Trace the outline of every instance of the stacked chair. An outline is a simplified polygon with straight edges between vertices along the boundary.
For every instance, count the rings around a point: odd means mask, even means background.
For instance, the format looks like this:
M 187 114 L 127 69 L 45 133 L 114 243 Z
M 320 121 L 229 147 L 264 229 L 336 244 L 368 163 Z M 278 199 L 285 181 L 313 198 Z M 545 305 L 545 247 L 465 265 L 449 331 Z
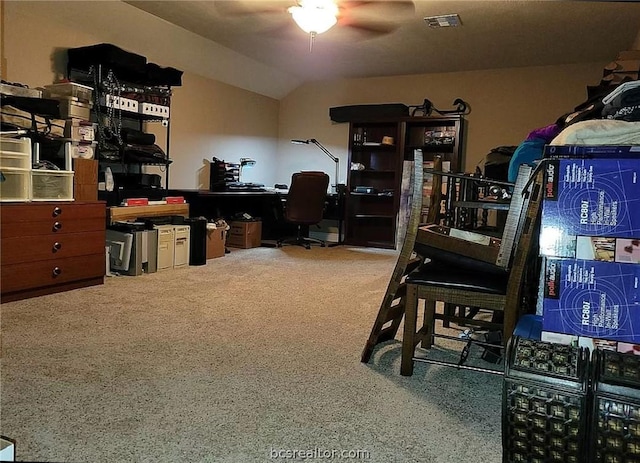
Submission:
M 483 245 L 465 238 L 465 232 L 441 226 L 438 222 L 440 188 L 433 187 L 431 200 L 434 222 L 425 225 L 419 223 L 422 184 L 424 175 L 422 153 L 418 150 L 414 153 L 413 200 L 405 237 L 400 254 L 369 338 L 362 354 L 361 361 L 368 362 L 377 344 L 394 338 L 403 316 L 405 320 L 403 340 L 401 374 L 412 375 L 414 361 L 447 364 L 439 361 L 415 357 L 415 349 L 419 343 L 426 348 L 432 347 L 434 337 L 439 336 L 434 329 L 436 319 L 502 332 L 502 345 L 510 338 L 522 309 L 522 289 L 525 275 L 531 262 L 531 252 L 540 204 L 540 177 L 530 182 L 531 167 L 524 166 L 515 185 L 502 239 L 487 237 Z M 498 313 L 491 322 L 466 316 L 466 308 L 484 309 Z M 425 302 L 424 324 L 417 329 L 418 302 L 422 298 Z M 461 308 L 462 312 L 447 310 L 441 313 L 435 311 L 435 302 L 440 302 Z M 457 367 L 469 368 L 461 362 L 450 364 Z M 473 241 L 479 237 L 470 234 Z
M 411 375 L 416 361 L 504 375 L 502 394 L 502 423 L 503 463 L 640 463 L 640 355 L 598 349 L 592 352 L 583 347 L 555 344 L 512 334 L 525 305 L 524 283 L 539 272 L 534 263 L 538 260 L 535 246 L 542 188 L 540 172 L 524 166 L 514 186 L 502 239 L 485 244 L 485 253 L 480 252 L 477 243 L 459 243 L 458 233 L 440 225 L 440 184 L 434 185 L 429 212 L 429 224 L 421 224 L 423 168 L 421 152 L 416 151 L 413 178 L 413 200 L 405 239 L 375 322 L 362 354 L 362 362 L 368 362 L 378 344 L 394 338 L 404 317 L 401 375 Z M 493 370 L 416 356 L 416 346 L 431 347 L 436 337 L 448 337 L 436 332 L 436 319 L 469 327 L 502 331 L 501 349 L 504 369 Z M 503 316 L 488 321 L 471 317 L 464 311 L 446 310 L 450 307 L 486 309 Z M 422 326 L 418 328 L 418 303 L 421 299 L 426 301 Z M 445 302 L 443 311 L 435 311 L 436 302 Z

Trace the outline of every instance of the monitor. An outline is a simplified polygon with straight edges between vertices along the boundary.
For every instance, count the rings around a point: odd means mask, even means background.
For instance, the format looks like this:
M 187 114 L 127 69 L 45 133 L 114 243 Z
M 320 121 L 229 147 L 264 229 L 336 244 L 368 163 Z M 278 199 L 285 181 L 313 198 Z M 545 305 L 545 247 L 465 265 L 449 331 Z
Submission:
M 110 267 L 112 270 L 125 272 L 129 270 L 131 256 L 133 244 L 133 234 L 107 229 L 106 232 L 106 244 L 109 248 L 109 253 Z

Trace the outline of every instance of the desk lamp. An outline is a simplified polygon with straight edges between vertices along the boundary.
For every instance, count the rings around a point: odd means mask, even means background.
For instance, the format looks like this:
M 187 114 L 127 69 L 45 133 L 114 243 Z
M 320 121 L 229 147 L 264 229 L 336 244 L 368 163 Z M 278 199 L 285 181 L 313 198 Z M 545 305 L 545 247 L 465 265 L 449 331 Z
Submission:
M 339 175 L 339 159 L 335 156 L 325 147 L 319 142 L 315 139 L 302 140 L 298 139 L 292 139 L 290 143 L 297 144 L 307 144 L 311 143 L 315 145 L 322 151 L 330 158 L 335 162 L 335 191 L 338 192 L 339 188 L 338 189 Z
M 256 161 L 250 158 L 240 158 L 240 164 L 238 177 L 238 181 L 242 184 L 242 171 L 244 167 L 251 167 L 255 165 Z

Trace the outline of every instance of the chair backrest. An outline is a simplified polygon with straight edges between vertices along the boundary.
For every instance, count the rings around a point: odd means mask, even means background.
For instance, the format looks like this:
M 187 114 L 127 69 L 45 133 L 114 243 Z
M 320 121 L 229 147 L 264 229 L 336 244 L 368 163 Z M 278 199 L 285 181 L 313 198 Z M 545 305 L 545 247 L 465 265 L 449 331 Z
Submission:
M 431 174 L 431 193 L 429 198 L 428 211 L 426 218 L 426 223 L 439 223 L 441 214 L 442 188 L 442 175 L 434 172 L 442 172 L 442 158 L 436 157 L 433 163 L 433 169 L 434 173 Z
M 286 202 L 285 211 L 285 219 L 291 223 L 310 225 L 318 223 L 322 220 L 329 183 L 329 177 L 325 172 L 311 171 L 304 171 L 293 174 Z
M 518 225 L 517 238 L 514 248 L 512 261 L 508 280 L 504 313 L 504 333 L 510 335 L 513 331 L 519 315 L 527 308 L 523 297 L 524 283 L 527 279 L 532 285 L 538 282 L 537 273 L 539 269 L 537 265 L 533 265 L 534 259 L 539 263 L 538 253 L 534 252 L 539 230 L 539 224 L 542 195 L 542 171 L 537 171 L 534 181 L 529 184 L 527 189 L 524 193 L 526 197 L 527 207 L 523 212 Z M 528 271 L 534 272 L 525 279 Z
M 531 166 L 522 166 L 519 177 L 514 187 L 501 240 L 472 230 L 462 230 L 439 224 L 438 219 L 433 223 L 420 227 L 417 233 L 416 242 L 416 251 L 423 256 L 445 262 L 454 262 L 458 265 L 464 262 L 465 266 L 490 271 L 497 269 L 509 270 L 514 248 L 518 241 L 520 223 L 528 204 L 528 197 L 522 193 L 531 172 Z M 443 173 L 439 175 L 450 177 L 448 181 L 453 183 L 457 179 L 464 179 L 465 175 L 457 174 Z M 433 190 L 431 201 L 436 203 L 441 195 L 440 191 Z M 486 180 L 478 178 L 477 182 Z
M 399 255 L 382 302 L 382 307 L 391 307 L 394 301 L 398 296 L 398 290 L 404 277 L 412 267 L 409 265 L 412 260 L 417 233 L 419 227 L 422 210 L 423 181 L 424 177 L 423 154 L 421 150 L 417 149 L 414 152 L 414 161 L 411 179 L 411 203 L 409 217 L 407 222 L 405 234 Z
M 526 216 L 530 200 L 532 196 L 530 191 L 524 190 L 533 170 L 531 166 L 524 164 L 520 166 L 512 194 L 511 201 L 507 215 L 501 239 L 500 251 L 496 261 L 496 265 L 506 268 L 510 267 L 514 249 L 518 243 L 522 230 L 523 221 Z
M 401 249 L 401 254 L 411 255 L 413 251 L 418 227 L 420 226 L 420 222 L 423 204 L 423 188 L 424 176 L 423 153 L 418 149 L 414 151 L 414 161 L 410 184 L 411 186 L 411 192 L 410 197 L 411 203 L 409 215 L 407 222 L 405 235 Z

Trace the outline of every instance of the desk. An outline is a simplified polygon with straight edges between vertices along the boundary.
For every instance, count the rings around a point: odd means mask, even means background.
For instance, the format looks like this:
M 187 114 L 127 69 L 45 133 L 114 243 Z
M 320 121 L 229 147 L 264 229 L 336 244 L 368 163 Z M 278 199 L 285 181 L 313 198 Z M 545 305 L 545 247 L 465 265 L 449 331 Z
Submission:
M 262 240 L 276 240 L 285 236 L 292 236 L 296 234 L 296 227 L 283 221 L 283 204 L 286 200 L 286 194 L 274 190 L 266 191 L 229 191 L 215 192 L 204 190 L 169 190 L 168 195 L 175 196 L 183 196 L 190 205 L 190 213 L 192 217 L 202 216 L 208 219 L 216 219 L 221 217 L 228 221 L 232 220 L 236 214 L 247 213 L 262 220 Z M 336 194 L 328 194 L 324 218 L 338 221 L 339 227 L 339 244 L 343 240 L 341 234 L 343 210 L 341 197 Z

